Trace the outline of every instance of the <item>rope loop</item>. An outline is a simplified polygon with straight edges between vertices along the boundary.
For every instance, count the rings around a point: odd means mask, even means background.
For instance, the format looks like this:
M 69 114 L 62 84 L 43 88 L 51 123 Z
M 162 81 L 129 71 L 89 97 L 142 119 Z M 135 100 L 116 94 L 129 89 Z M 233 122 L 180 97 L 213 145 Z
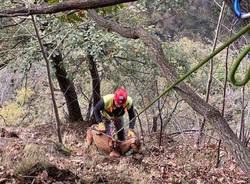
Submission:
M 244 78 L 245 79 L 240 80 L 236 80 L 236 72 L 240 64 L 243 59 L 250 51 L 250 43 L 239 55 L 238 57 L 232 66 L 231 70 L 230 71 L 229 78 L 232 84 L 236 86 L 242 86 L 246 84 L 250 79 L 250 67 L 248 70 Z

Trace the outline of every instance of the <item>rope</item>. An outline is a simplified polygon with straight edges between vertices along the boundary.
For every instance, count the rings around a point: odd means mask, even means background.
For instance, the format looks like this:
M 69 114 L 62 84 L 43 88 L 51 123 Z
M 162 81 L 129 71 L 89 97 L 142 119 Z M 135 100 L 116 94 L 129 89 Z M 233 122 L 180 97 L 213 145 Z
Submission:
M 241 36 L 249 31 L 250 31 L 250 22 L 248 25 L 244 27 L 237 33 L 233 36 L 227 41 L 208 56 L 200 63 L 195 66 L 188 72 L 184 75 L 178 79 L 178 80 L 168 87 L 159 95 L 148 105 L 143 109 L 133 118 L 128 122 L 128 124 L 136 118 L 138 117 L 150 107 L 163 96 L 177 85 L 183 81 L 189 76 L 200 68 L 205 64 L 211 59 L 227 47 Z M 239 84 L 243 84 L 243 85 L 249 81 L 250 77 L 250 69 L 249 69 L 247 74 L 243 81 L 236 81 L 234 76 L 239 64 L 244 57 L 250 50 L 250 45 L 243 51 L 245 52 L 241 53 L 239 57 L 236 61 L 231 72 L 230 77 L 233 84 L 236 83 L 237 85 Z M 125 125 L 118 130 L 117 129 L 117 133 L 124 129 Z
M 95 132 L 97 136 L 98 135 L 103 135 L 110 138 L 114 141 L 123 142 L 118 140 L 114 137 L 116 134 L 115 132 L 112 136 L 111 134 L 111 136 L 105 133 L 99 131 L 95 128 L 91 127 L 91 130 Z
M 248 70 L 243 80 L 240 81 L 240 80 L 237 81 L 235 76 L 236 74 L 236 72 L 242 60 L 250 51 L 250 43 L 239 55 L 238 57 L 232 66 L 232 70 L 231 68 L 229 78 L 233 85 L 234 84 L 236 86 L 242 86 L 246 84 L 250 79 L 250 67 Z

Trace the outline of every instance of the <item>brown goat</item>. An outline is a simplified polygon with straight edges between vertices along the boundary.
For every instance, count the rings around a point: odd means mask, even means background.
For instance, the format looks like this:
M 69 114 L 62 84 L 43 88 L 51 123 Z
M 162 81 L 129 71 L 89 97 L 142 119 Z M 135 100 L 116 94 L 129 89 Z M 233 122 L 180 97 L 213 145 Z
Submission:
M 140 148 L 140 143 L 138 139 L 134 137 L 124 141 L 119 141 L 115 140 L 110 136 L 103 133 L 98 132 L 96 129 L 96 125 L 92 125 L 87 131 L 86 141 L 87 145 L 87 150 L 91 144 L 94 143 L 98 149 L 107 153 L 112 157 L 119 157 L 122 153 L 122 155 L 126 153 L 131 150 L 133 151 L 133 153 L 139 152 Z

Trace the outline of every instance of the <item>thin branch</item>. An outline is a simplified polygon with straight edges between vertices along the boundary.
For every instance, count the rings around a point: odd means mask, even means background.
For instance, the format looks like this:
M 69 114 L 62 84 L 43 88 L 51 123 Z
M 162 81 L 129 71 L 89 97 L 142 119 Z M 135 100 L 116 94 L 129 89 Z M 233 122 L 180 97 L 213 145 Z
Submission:
M 199 129 L 194 130 L 196 129 L 192 129 L 190 130 L 182 130 L 180 133 L 180 131 L 168 134 L 166 135 L 169 136 L 175 136 L 185 133 L 194 133 L 192 132 L 197 133 L 199 132 Z
M 43 45 L 41 39 L 36 23 L 35 18 L 36 17 L 32 16 L 32 20 L 35 30 L 36 34 L 41 50 L 43 56 L 46 63 L 46 65 L 48 77 L 49 84 L 51 93 L 52 99 L 54 110 L 55 115 L 57 123 L 57 132 L 59 140 L 59 143 L 62 144 L 62 138 L 60 128 L 61 124 L 58 111 L 54 94 L 52 81 L 51 76 L 50 68 L 49 63 L 49 61 L 46 55 L 46 53 Z
M 56 48 L 55 46 L 49 55 L 48 58 L 49 60 L 50 58 L 54 52 L 66 38 L 71 31 L 68 31 L 60 41 L 56 46 Z
M 213 44 L 212 52 L 214 52 L 216 48 L 218 39 L 221 26 L 222 19 L 224 15 L 225 5 L 224 1 L 222 5 L 222 6 L 218 20 L 217 27 L 216 26 L 215 36 Z M 208 80 L 207 82 L 206 97 L 205 101 L 208 103 L 209 101 L 210 95 L 212 84 L 214 69 L 214 62 L 212 58 L 210 61 L 210 70 Z M 203 138 L 202 133 L 203 130 L 206 122 L 206 118 L 204 116 L 200 129 L 200 135 L 198 136 L 197 143 L 196 143 L 198 148 L 201 143 Z
M 145 65 L 146 63 L 147 62 L 143 62 L 136 59 L 131 58 L 127 58 L 119 56 L 114 56 L 114 58 L 115 58 L 128 61 L 132 61 Z
M 174 106 L 174 107 L 167 118 L 163 126 L 163 129 L 165 129 L 168 124 L 171 120 L 174 114 L 177 109 L 179 103 L 185 100 L 182 100 L 184 99 L 178 100 L 178 99 L 177 97 L 177 101 Z
M 12 23 L 5 25 L 1 25 L 0 28 L 4 29 L 5 28 L 13 27 L 19 25 L 25 21 L 26 21 L 26 17 L 25 19 L 23 19 L 17 22 L 16 21 L 13 23 Z
M 222 6 L 215 0 L 214 1 L 214 2 L 221 10 Z
M 141 71 L 140 70 L 136 70 L 135 67 L 133 67 L 129 68 L 122 64 L 122 62 L 120 62 L 116 59 L 118 58 L 114 58 L 114 59 L 118 65 L 120 65 L 123 69 L 124 67 L 125 71 L 130 71 L 136 73 L 145 74 L 146 75 L 150 75 L 150 73 Z
M 144 132 L 142 126 L 142 122 L 140 118 L 138 116 L 138 119 L 140 127 L 141 137 L 143 144 L 145 144 L 144 139 Z M 138 112 L 135 108 L 135 113 L 138 114 Z

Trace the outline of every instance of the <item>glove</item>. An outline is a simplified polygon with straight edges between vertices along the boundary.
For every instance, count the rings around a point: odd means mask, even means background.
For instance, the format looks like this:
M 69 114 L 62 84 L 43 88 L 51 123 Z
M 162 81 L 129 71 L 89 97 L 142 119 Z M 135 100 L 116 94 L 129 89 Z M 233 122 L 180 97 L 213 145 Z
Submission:
M 99 123 L 97 128 L 99 132 L 103 132 L 103 134 L 106 130 L 106 127 L 104 123 L 102 122 Z
M 128 138 L 132 138 L 136 137 L 136 135 L 134 131 L 135 130 L 129 129 L 128 132 Z

